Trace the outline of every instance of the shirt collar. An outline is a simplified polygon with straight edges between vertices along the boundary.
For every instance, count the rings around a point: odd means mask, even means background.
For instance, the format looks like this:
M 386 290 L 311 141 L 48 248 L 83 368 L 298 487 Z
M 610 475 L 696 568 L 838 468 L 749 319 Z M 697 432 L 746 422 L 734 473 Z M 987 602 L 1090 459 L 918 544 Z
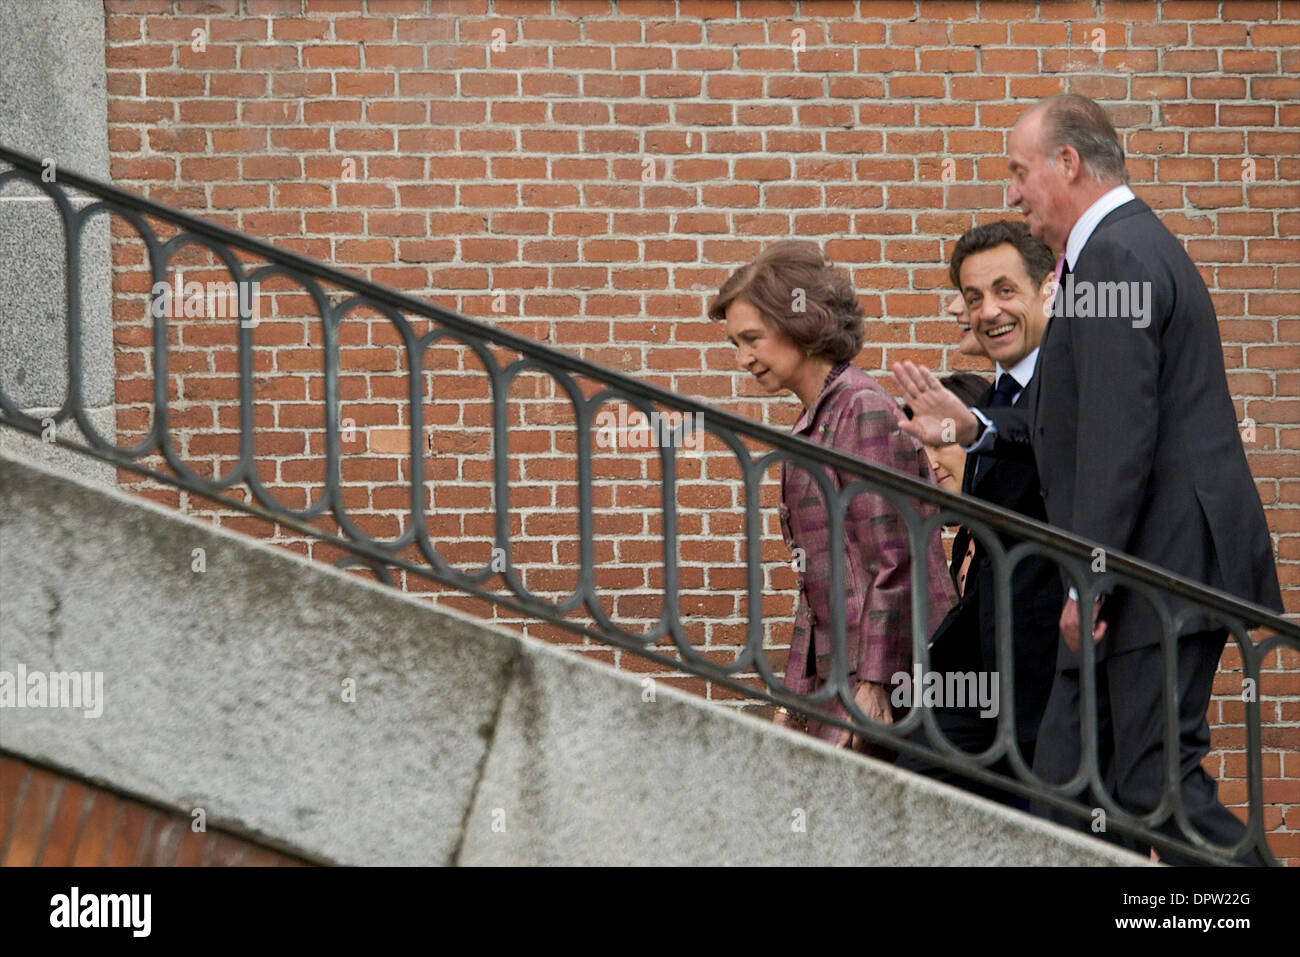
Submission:
M 1137 197 L 1128 186 L 1123 184 L 1110 190 L 1094 202 L 1079 218 L 1070 232 L 1066 245 L 1065 254 L 1067 264 L 1073 272 L 1078 258 L 1090 237 L 1102 220 L 1112 211 Z
M 1039 346 L 1035 349 L 1009 370 L 1005 369 L 1001 363 L 995 363 L 996 371 L 999 376 L 1003 373 L 1009 371 L 1014 381 L 1023 389 L 1032 378 L 1039 350 Z

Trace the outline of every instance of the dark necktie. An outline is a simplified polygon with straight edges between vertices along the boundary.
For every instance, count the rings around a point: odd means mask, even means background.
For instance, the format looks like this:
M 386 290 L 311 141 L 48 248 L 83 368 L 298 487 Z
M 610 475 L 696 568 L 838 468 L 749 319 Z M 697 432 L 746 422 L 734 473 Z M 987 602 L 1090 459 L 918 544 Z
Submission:
M 1013 406 L 1013 397 L 1021 390 L 1021 386 L 1009 373 L 1005 371 L 998 376 L 994 394 L 989 404 L 991 408 L 1008 407 Z M 976 457 L 974 475 L 972 479 L 972 488 L 982 473 L 994 464 L 994 456 L 979 453 Z
M 1009 373 L 1005 371 L 999 375 L 995 388 L 995 392 L 990 403 L 990 407 L 1009 407 L 1013 405 L 1013 396 L 1021 390 L 1021 386 Z

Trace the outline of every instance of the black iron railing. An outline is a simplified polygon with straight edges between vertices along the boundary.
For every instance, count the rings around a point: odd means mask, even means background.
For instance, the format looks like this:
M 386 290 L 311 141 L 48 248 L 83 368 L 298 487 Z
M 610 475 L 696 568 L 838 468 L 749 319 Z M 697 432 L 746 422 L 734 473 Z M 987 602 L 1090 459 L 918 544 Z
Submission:
M 1226 863 L 1253 846 L 1272 864 L 1264 833 L 1260 713 L 1258 696 L 1245 700 L 1249 823 L 1241 848 L 1216 848 L 1189 826 L 1178 789 L 1177 704 L 1174 651 L 1179 625 L 1190 615 L 1209 615 L 1228 628 L 1241 654 L 1243 675 L 1259 688 L 1264 657 L 1280 647 L 1300 650 L 1300 628 L 1270 611 L 1122 554 L 1108 552 L 1104 574 L 1090 571 L 1096 544 L 1004 509 L 847 456 L 649 384 L 72 172 L 60 169 L 52 182 L 39 160 L 0 146 L 0 194 L 13 180 L 29 183 L 54 201 L 65 235 L 67 382 L 63 403 L 53 415 L 33 416 L 17 406 L 0 381 L 0 423 L 221 503 L 338 547 L 391 583 L 389 571 L 399 569 L 721 685 L 751 697 L 819 715 L 837 699 L 851 720 L 826 719 L 885 746 L 1084 820 L 1104 808 L 1108 829 L 1205 863 Z M 906 523 L 913 560 L 912 607 L 914 662 L 929 671 L 926 546 L 941 524 L 959 521 L 970 527 L 989 553 L 997 598 L 995 618 L 1000 707 L 996 744 L 981 754 L 969 754 L 944 740 L 929 709 L 915 705 L 903 721 L 888 727 L 869 721 L 855 703 L 846 665 L 844 606 L 832 601 L 833 656 L 830 681 L 814 695 L 799 698 L 784 689 L 763 650 L 760 486 L 767 470 L 781 460 L 808 471 L 827 502 L 830 541 L 842 540 L 846 505 L 865 491 L 892 502 Z M 152 284 L 164 283 L 181 249 L 197 244 L 222 262 L 238 288 L 279 276 L 298 282 L 309 292 L 321 323 L 325 434 L 323 495 L 305 510 L 286 507 L 262 481 L 255 466 L 253 318 L 244 299 L 239 304 L 238 355 L 239 450 L 235 466 L 220 478 L 207 479 L 188 467 L 175 446 L 169 421 L 167 309 L 153 309 L 153 421 L 145 438 L 125 449 L 97 433 L 83 398 L 81 268 L 83 230 L 90 217 L 105 213 L 125 218 L 143 239 Z M 1118 584 L 1151 600 L 1163 624 L 1166 780 L 1161 804 L 1145 815 L 1130 814 L 1111 797 L 1098 772 L 1094 644 L 1081 640 L 1084 759 L 1074 780 L 1055 786 L 1036 779 L 1018 749 L 1015 722 L 1010 582 L 1018 563 L 1035 554 L 1054 560 L 1076 582 L 1082 609 Z M 684 416 L 658 444 L 662 497 L 662 614 L 656 627 L 637 635 L 617 625 L 599 601 L 594 548 L 592 441 L 598 408 L 612 397 L 653 418 L 661 407 Z M 503 558 L 471 573 L 460 570 L 439 552 L 428 535 L 423 490 L 422 360 L 427 350 L 446 339 L 470 350 L 480 359 L 491 384 L 494 466 L 494 555 Z M 409 520 L 398 539 L 383 541 L 368 536 L 350 516 L 341 491 L 338 325 L 343 316 L 360 305 L 378 311 L 397 329 L 408 360 Z M 701 427 L 735 456 L 744 487 L 747 634 L 742 650 L 725 666 L 697 652 L 686 636 L 679 611 L 677 463 L 684 428 Z M 579 554 L 577 586 L 559 602 L 542 598 L 525 586 L 511 555 L 507 398 L 514 379 L 532 371 L 551 376 L 572 405 L 575 419 Z M 829 595 L 844 594 L 843 554 L 832 548 Z M 75 421 L 87 445 L 53 435 L 51 421 Z M 858 479 L 837 493 L 825 469 L 830 468 Z M 920 725 L 937 745 L 933 749 L 903 738 Z M 523 358 L 504 366 L 497 361 L 490 346 L 513 350 Z M 145 217 L 166 223 L 178 232 L 163 242 Z M 350 292 L 350 299 L 331 304 L 322 283 Z M 1173 819 L 1184 837 L 1178 840 L 1152 830 Z M 331 534 L 311 523 L 322 516 L 334 519 L 340 534 Z M 406 314 L 432 322 L 432 330 L 419 336 Z M 1016 775 L 1011 778 L 989 769 L 1005 757 Z M 143 465 L 142 460 L 160 454 L 170 472 Z M 601 383 L 602 390 L 586 396 L 578 379 Z M 235 501 L 224 492 L 246 488 L 253 501 Z M 737 678 L 747 672 L 758 673 L 761 690 Z M 1168 610 L 1171 597 L 1191 602 L 1175 615 Z M 65 190 L 70 187 L 90 200 L 78 208 Z M 1257 627 L 1274 633 L 1256 643 L 1247 632 Z M 655 648 L 670 639 L 680 659 Z M 924 519 L 913 501 L 938 507 Z M 240 255 L 267 263 L 250 272 Z M 499 575 L 505 592 L 483 587 Z M 574 612 L 586 612 L 592 623 L 572 620 Z M 1085 789 L 1093 805 L 1072 798 Z M 1005 549 L 999 535 L 1019 541 Z M 746 441 L 769 449 L 753 454 Z M 402 555 L 415 547 L 419 560 Z

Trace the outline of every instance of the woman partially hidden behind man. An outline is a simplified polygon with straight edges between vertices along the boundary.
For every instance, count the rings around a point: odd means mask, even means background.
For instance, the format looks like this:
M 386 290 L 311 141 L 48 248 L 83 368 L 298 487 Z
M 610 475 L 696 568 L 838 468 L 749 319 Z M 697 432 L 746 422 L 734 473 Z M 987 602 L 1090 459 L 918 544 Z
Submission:
M 898 407 L 891 395 L 869 375 L 849 363 L 864 345 L 864 317 L 848 275 L 829 264 L 813 243 L 790 240 L 773 243 L 753 262 L 732 274 L 709 307 L 710 318 L 725 322 L 728 340 L 737 348 L 737 363 L 769 393 L 792 391 L 804 407 L 792 433 L 837 451 L 934 483 L 934 474 L 923 446 L 897 427 Z M 906 524 L 898 511 L 879 495 L 862 492 L 849 501 L 844 518 L 844 541 L 830 543 L 826 500 L 809 473 L 781 462 L 781 525 L 788 547 L 805 559 L 783 685 L 800 696 L 814 693 L 829 681 L 831 660 L 830 548 L 842 549 L 845 590 L 846 660 L 856 704 L 869 719 L 888 725 L 897 717 L 891 705 L 892 676 L 912 670 L 911 558 Z M 927 545 L 929 617 L 924 633 L 932 634 L 956 599 L 937 530 Z M 866 753 L 879 753 L 866 739 L 811 716 L 803 730 L 823 740 Z M 857 480 L 854 475 L 830 471 L 836 491 Z M 840 720 L 848 717 L 842 703 L 821 706 Z M 801 726 L 788 712 L 777 711 L 777 723 Z M 915 503 L 922 519 L 933 514 L 933 507 Z

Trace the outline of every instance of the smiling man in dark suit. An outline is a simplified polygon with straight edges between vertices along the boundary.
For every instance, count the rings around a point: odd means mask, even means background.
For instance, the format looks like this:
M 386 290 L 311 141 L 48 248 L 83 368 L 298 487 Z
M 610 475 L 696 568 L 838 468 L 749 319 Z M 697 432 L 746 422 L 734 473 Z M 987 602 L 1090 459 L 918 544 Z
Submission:
M 1055 263 L 1050 248 L 1031 235 L 1026 224 L 1000 220 L 968 230 L 953 247 L 949 276 L 959 291 L 978 351 L 994 361 L 996 378 L 975 400 L 977 405 L 1028 411 L 1032 378 L 1047 319 L 1046 309 Z M 1032 763 L 1038 730 L 1055 672 L 1058 618 L 1064 594 L 1057 566 L 1045 557 L 1029 556 L 1017 565 L 1011 585 L 1015 736 L 1024 761 Z M 998 661 L 995 645 L 996 600 L 992 568 L 985 544 L 962 527 L 953 545 L 953 567 L 960 598 L 933 635 L 930 668 L 937 673 L 976 673 L 995 676 L 1008 669 Z M 1031 457 L 1020 461 L 975 453 L 967 457 L 960 491 L 1040 520 L 1046 520 L 1037 472 Z M 938 727 L 950 742 L 968 752 L 982 752 L 994 743 L 999 717 L 978 707 L 947 702 L 934 713 Z M 1005 800 L 1005 793 L 963 779 L 920 760 L 902 756 L 897 764 L 953 783 L 996 800 Z M 1013 775 L 1004 758 L 993 769 Z M 1003 535 L 1002 546 L 1009 549 L 1016 541 Z
M 1279 612 L 1283 609 L 1267 525 L 1237 429 L 1213 304 L 1201 277 L 1180 243 L 1128 187 L 1122 149 L 1105 110 L 1081 95 L 1058 95 L 1033 107 L 1017 122 L 1008 142 L 1011 177 L 1007 200 L 1024 211 L 1030 230 L 1064 257 L 1061 287 L 1039 354 L 1029 428 L 1015 410 L 990 410 L 981 422 L 964 415 L 956 437 L 1002 453 L 1029 442 L 1037 462 L 1048 519 L 1053 525 Z M 1161 628 L 1151 605 L 1121 587 L 1085 617 L 1097 647 L 1098 735 L 1102 777 L 1122 807 L 1147 813 L 1158 805 L 1164 784 Z M 1244 835 L 1244 825 L 1217 801 L 1216 785 L 1199 764 L 1210 746 L 1206 710 L 1227 631 L 1212 619 L 1188 617 L 1177 640 L 1178 781 L 1188 818 L 1200 834 L 1217 845 L 1235 845 Z M 1071 596 L 1059 617 L 1062 640 L 1057 674 L 1040 731 L 1034 769 L 1046 782 L 1065 783 L 1080 767 L 1080 608 Z M 900 369 L 910 403 L 940 416 L 945 403 L 927 370 Z M 1061 821 L 1087 829 L 1087 821 L 1062 816 Z M 1243 862 L 1260 863 L 1257 852 L 1242 854 Z M 1172 819 L 1160 830 L 1180 837 Z M 1169 598 L 1173 614 L 1184 606 Z

